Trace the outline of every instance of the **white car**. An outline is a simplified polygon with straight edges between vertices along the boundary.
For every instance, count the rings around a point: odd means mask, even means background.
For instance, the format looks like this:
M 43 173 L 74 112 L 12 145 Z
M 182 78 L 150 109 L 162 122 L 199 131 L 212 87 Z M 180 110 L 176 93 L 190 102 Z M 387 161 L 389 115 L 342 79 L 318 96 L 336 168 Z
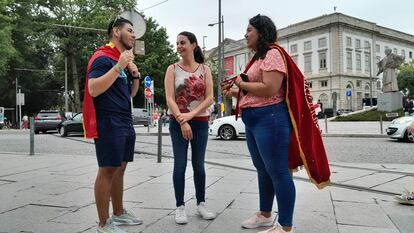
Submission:
M 240 136 L 246 137 L 245 136 L 245 126 L 240 117 L 236 122 L 234 114 L 233 116 L 228 116 L 216 119 L 212 123 L 209 128 L 209 135 L 219 137 L 224 140 L 229 140 L 234 139 Z
M 410 116 L 406 116 L 398 118 L 393 120 L 390 126 L 386 129 L 387 135 L 388 135 L 393 139 L 404 140 L 408 142 L 414 142 L 414 134 L 410 133 L 408 133 L 407 129 L 410 124 L 414 121 L 414 114 L 413 112 Z

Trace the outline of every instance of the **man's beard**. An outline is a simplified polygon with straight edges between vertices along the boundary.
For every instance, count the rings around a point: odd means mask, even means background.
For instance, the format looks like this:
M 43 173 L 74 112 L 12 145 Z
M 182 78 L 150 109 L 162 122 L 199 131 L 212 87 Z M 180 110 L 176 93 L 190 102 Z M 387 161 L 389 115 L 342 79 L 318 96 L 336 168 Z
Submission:
M 121 32 L 120 38 L 120 40 L 119 38 L 121 44 L 123 45 L 126 50 L 128 50 L 132 49 L 132 45 L 131 47 L 127 42 L 125 42 L 123 34 Z

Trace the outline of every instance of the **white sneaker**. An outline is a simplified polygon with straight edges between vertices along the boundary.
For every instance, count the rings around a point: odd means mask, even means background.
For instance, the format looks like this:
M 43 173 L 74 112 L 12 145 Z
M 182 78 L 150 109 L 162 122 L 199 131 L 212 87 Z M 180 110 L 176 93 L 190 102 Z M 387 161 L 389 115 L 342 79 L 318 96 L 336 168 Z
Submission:
M 97 231 L 95 232 L 100 233 L 127 233 L 118 227 L 114 224 L 111 218 L 108 218 L 105 225 L 102 228 L 98 223 Z
M 208 210 L 205 205 L 205 202 L 200 202 L 198 206 L 197 204 L 197 212 L 203 219 L 207 220 L 211 220 L 216 218 L 216 214 Z
M 246 220 L 241 223 L 242 227 L 250 229 L 255 228 L 266 226 L 273 226 L 273 224 L 274 220 L 272 216 L 268 218 L 265 217 L 258 212 L 253 216 Z
M 187 224 L 188 222 L 187 216 L 185 211 L 185 207 L 186 206 L 182 205 L 178 207 L 175 212 L 175 220 L 177 224 Z

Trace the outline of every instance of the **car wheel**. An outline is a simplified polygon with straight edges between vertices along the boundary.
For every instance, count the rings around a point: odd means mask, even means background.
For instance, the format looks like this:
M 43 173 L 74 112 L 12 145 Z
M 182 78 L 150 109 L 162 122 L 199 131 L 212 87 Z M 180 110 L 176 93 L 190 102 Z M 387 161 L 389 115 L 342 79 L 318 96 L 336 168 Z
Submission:
M 63 137 L 67 136 L 67 131 L 65 127 L 66 126 L 61 126 L 63 127 L 60 127 L 58 131 L 59 131 L 60 136 Z
M 35 130 L 34 132 L 35 134 L 39 134 L 39 130 Z
M 236 136 L 236 132 L 234 127 L 230 125 L 224 125 L 219 128 L 219 135 L 221 139 L 226 140 L 230 140 L 235 138 Z
M 406 142 L 410 142 L 413 143 L 414 141 L 414 134 L 412 133 L 410 133 L 407 131 L 406 130 L 404 138 Z

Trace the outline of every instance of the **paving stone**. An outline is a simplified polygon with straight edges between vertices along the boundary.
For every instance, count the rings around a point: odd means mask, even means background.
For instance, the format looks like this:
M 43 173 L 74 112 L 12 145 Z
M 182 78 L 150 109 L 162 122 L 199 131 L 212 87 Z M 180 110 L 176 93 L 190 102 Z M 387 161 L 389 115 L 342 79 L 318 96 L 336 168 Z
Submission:
M 363 177 L 351 180 L 344 182 L 344 184 L 353 185 L 363 187 L 368 187 L 368 188 L 380 185 L 396 179 L 404 176 L 402 175 L 393 174 L 387 173 L 376 173 Z
M 338 225 L 339 233 L 399 233 L 401 232 L 396 229 L 385 228 L 369 227 L 360 226 L 344 225 L 339 225 L 341 224 Z

